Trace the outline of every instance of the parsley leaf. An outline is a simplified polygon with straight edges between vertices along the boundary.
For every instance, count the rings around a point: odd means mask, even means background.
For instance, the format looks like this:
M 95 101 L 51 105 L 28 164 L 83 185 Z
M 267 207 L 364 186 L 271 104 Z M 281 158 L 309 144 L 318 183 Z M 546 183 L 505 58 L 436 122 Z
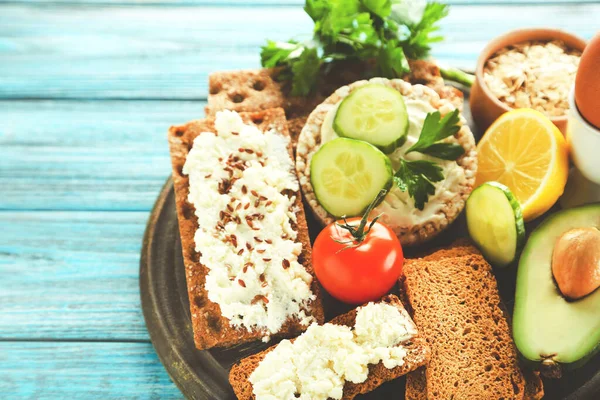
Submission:
M 277 66 L 284 65 L 291 59 L 294 58 L 293 53 L 297 52 L 301 53 L 304 46 L 295 41 L 291 40 L 287 42 L 278 42 L 269 40 L 266 45 L 261 47 L 261 65 L 267 68 L 272 68 Z
M 321 64 L 321 61 L 315 48 L 305 48 L 296 61 L 292 63 L 291 70 L 293 75 L 292 82 L 292 86 L 291 95 L 306 95 L 311 92 L 317 79 Z
M 410 68 L 402 47 L 400 47 L 396 41 L 389 41 L 385 46 L 380 49 L 377 61 L 378 70 L 381 76 L 396 77 L 401 77 L 410 72 Z
M 429 196 L 435 194 L 435 188 L 434 183 L 444 179 L 442 168 L 434 162 L 423 160 L 410 161 L 402 159 L 400 161 L 400 167 L 394 175 L 394 181 L 400 190 L 404 191 L 408 191 L 409 195 L 414 198 L 415 207 L 422 211 L 427 200 Z
M 454 143 L 435 143 L 425 149 L 420 150 L 421 153 L 445 160 L 455 160 L 464 154 L 464 148 L 460 144 Z
M 314 22 L 312 42 L 305 44 L 292 40 L 285 42 L 268 41 L 261 49 L 261 62 L 264 68 L 283 67 L 278 80 L 291 81 L 292 95 L 305 95 L 313 92 L 317 84 L 319 73 L 330 71 L 329 65 L 344 61 L 361 62 L 366 66 L 364 73 L 365 77 L 376 74 L 389 78 L 402 77 L 410 71 L 406 58 L 422 58 L 428 55 L 431 43 L 441 40 L 441 36 L 434 34 L 439 29 L 436 23 L 448 13 L 448 6 L 433 1 L 423 6 L 424 1 L 406 0 L 305 0 L 304 10 Z
M 288 68 L 283 70 L 277 78 L 281 80 L 291 80 L 292 86 L 291 95 L 308 95 L 315 87 L 322 61 L 319 56 L 317 49 L 295 41 L 281 42 L 268 41 L 266 46 L 263 46 L 261 52 L 261 60 L 263 66 L 269 68 L 281 66 L 287 66 Z
M 426 6 L 420 22 L 415 25 L 408 26 L 410 33 L 408 37 L 403 43 L 407 57 L 414 59 L 420 59 L 426 57 L 431 49 L 430 44 L 444 40 L 441 35 L 432 35 L 440 29 L 437 24 L 440 20 L 448 15 L 449 9 L 448 5 L 435 2 L 429 2 Z
M 323 18 L 330 8 L 330 0 L 306 0 L 304 8 L 305 12 L 310 16 L 315 23 Z
M 464 150 L 460 145 L 453 143 L 435 143 L 439 141 L 455 134 L 459 131 L 460 127 L 459 122 L 459 113 L 456 108 L 455 110 L 447 114 L 442 119 L 439 111 L 427 114 L 418 141 L 407 150 L 406 154 L 416 151 L 428 155 L 447 160 L 455 160 L 463 154 Z
M 391 12 L 391 0 L 361 0 L 362 4 L 371 12 L 381 18 L 385 18 L 389 16 Z

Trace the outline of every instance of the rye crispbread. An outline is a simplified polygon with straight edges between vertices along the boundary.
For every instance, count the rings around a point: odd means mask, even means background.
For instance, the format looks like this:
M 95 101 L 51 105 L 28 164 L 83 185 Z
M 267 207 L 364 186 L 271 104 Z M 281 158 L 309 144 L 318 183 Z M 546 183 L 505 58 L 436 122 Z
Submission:
M 288 127 L 294 144 L 309 115 L 315 107 L 328 97 L 338 88 L 364 78 L 369 68 L 369 64 L 345 62 L 337 65 L 331 70 L 323 75 L 316 92 L 308 96 L 290 96 L 289 85 L 276 80 L 280 69 L 268 69 L 214 72 L 209 77 L 209 89 L 208 104 L 205 109 L 207 115 L 212 116 L 218 111 L 226 109 L 237 111 L 258 111 L 271 108 L 280 107 L 285 109 L 288 121 Z M 461 91 L 449 86 L 445 86 L 438 67 L 435 63 L 425 60 L 410 60 L 411 73 L 405 76 L 405 80 L 413 84 L 422 84 L 430 87 L 436 91 L 440 97 L 449 100 L 457 108 L 462 109 L 463 95 Z
M 388 370 L 381 362 L 375 365 L 369 365 L 369 376 L 365 382 L 358 384 L 346 382 L 343 392 L 342 400 L 350 400 L 358 395 L 370 392 L 385 382 L 395 379 L 426 364 L 429 358 L 430 350 L 419 333 L 403 344 L 409 350 L 403 365 Z M 250 376 L 269 351 L 270 352 L 277 346 L 273 346 L 259 353 L 248 357 L 235 364 L 230 371 L 229 380 L 238 399 L 243 400 L 255 399 L 252 386 L 249 380 Z M 339 325 L 354 326 L 357 311 L 355 309 L 333 319 L 329 323 Z M 394 305 L 403 312 L 406 312 L 400 300 L 394 295 L 388 295 L 379 301 Z
M 231 327 L 228 319 L 222 316 L 219 305 L 210 301 L 204 286 L 207 268 L 199 262 L 200 255 L 196 250 L 194 235 L 198 227 L 194 206 L 188 202 L 189 186 L 189 177 L 182 172 L 188 152 L 192 147 L 194 138 L 202 132 L 215 132 L 214 117 L 192 121 L 183 125 L 170 127 L 168 135 L 172 163 L 173 177 L 181 242 L 187 282 L 195 344 L 198 349 L 229 346 L 260 339 L 265 335 L 265 331 Z M 300 193 L 297 191 L 295 204 L 297 221 L 295 228 L 299 234 L 297 240 L 303 244 L 303 250 L 298 260 L 313 277 L 311 289 L 317 298 L 309 304 L 307 314 L 314 316 L 317 321 L 322 322 L 324 318 L 320 290 L 312 268 L 310 240 Z M 239 113 L 245 123 L 253 123 L 263 132 L 273 129 L 285 136 L 289 136 L 284 111 L 280 108 L 250 113 Z M 275 337 L 292 337 L 306 329 L 297 319 L 288 319 Z M 287 148 L 292 157 L 291 143 Z
M 482 256 L 473 252 L 468 244 L 420 259 L 407 261 L 404 268 L 405 276 L 403 283 L 407 298 L 411 306 L 415 322 L 432 348 L 432 358 L 427 368 L 407 377 L 406 399 L 421 399 L 471 398 L 476 399 L 505 398 L 510 399 L 536 398 L 542 388 L 538 377 L 532 374 L 532 382 L 527 383 L 519 366 L 516 349 L 511 336 L 508 316 L 500 299 L 496 282 L 489 265 Z
M 479 251 L 468 238 L 459 238 L 450 247 L 435 249 L 424 255 L 420 260 L 427 261 L 436 261 L 448 258 L 469 256 L 470 255 L 482 255 Z M 405 395 L 406 400 L 428 400 L 427 389 L 426 367 L 423 367 L 407 375 Z M 527 369 L 522 370 L 525 380 L 525 387 L 524 400 L 538 400 L 542 398 L 544 394 L 542 381 L 538 373 Z M 500 306 L 506 315 L 506 311 L 501 302 Z M 403 297 L 403 301 L 406 307 L 407 299 Z M 411 309 L 411 316 L 415 310 Z

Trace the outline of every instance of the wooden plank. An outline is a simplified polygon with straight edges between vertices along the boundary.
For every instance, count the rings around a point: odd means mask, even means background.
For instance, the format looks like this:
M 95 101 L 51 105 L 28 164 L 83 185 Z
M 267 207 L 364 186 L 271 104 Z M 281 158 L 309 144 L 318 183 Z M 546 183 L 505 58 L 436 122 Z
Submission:
M 181 123 L 203 116 L 204 102 L 150 102 L 110 101 L 88 102 L 60 101 L 0 101 L 0 186 L 2 190 L 0 209 L 59 210 L 150 210 L 160 189 L 171 172 L 166 133 L 170 125 Z
M 36 339 L 149 340 L 141 310 L 139 291 L 139 257 L 142 238 L 148 216 L 148 212 L 0 212 L 0 309 L 0 340 L 17 339 Z M 0 350 L 0 366 L 2 354 Z
M 180 399 L 184 397 L 170 380 L 164 368 L 160 363 L 150 343 L 64 343 L 0 342 L 0 392 L 3 398 L 44 399 L 52 400 L 73 398 L 106 399 L 110 398 L 129 399 Z
M 131 5 L 140 5 L 157 4 L 173 6 L 184 5 L 193 5 L 212 6 L 216 5 L 226 7 L 246 7 L 265 6 L 278 7 L 282 6 L 293 7 L 304 7 L 305 0 L 228 0 L 224 1 L 212 0 L 106 0 L 2 0 L 0 2 L 11 3 L 32 3 L 71 4 L 108 4 Z M 444 2 L 455 6 L 456 5 L 466 4 L 471 5 L 505 5 L 551 4 L 595 3 L 598 0 L 449 0 Z
M 207 76 L 213 70 L 259 67 L 259 48 L 267 38 L 284 40 L 294 36 L 301 39 L 310 35 L 311 22 L 300 7 L 244 7 L 228 8 L 212 6 L 203 7 L 121 6 L 106 5 L 84 6 L 53 5 L 47 6 L 7 4 L 0 6 L 0 98 L 101 98 L 134 99 L 206 99 Z M 446 43 L 436 45 L 432 54 L 442 62 L 472 68 L 480 51 L 488 40 L 508 30 L 528 26 L 549 26 L 570 30 L 588 39 L 597 29 L 597 19 L 600 14 L 600 4 L 547 4 L 522 6 L 482 5 L 476 7 L 453 5 L 450 16 L 444 21 L 442 33 L 446 35 Z

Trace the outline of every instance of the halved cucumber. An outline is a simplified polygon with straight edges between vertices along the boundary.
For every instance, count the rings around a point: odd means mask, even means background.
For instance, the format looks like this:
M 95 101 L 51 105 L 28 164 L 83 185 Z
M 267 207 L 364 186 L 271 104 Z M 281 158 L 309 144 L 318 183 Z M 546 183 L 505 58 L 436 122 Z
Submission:
M 398 147 L 405 143 L 408 131 L 408 115 L 403 97 L 397 90 L 378 84 L 371 84 L 358 88 L 341 102 L 335 117 L 333 125 L 334 130 L 339 136 L 366 141 L 374 145 L 387 154 L 391 153 Z
M 471 237 L 488 261 L 495 266 L 503 267 L 508 265 L 514 261 L 525 240 L 525 227 L 519 202 L 506 186 L 496 182 L 486 182 L 472 192 L 466 203 L 466 215 L 468 230 Z
M 310 168 L 312 186 L 318 201 L 329 213 L 336 217 L 361 215 L 382 189 L 388 189 L 392 186 L 393 170 L 390 161 L 387 156 L 375 147 L 367 142 L 344 138 L 336 138 L 322 146 L 312 157 Z

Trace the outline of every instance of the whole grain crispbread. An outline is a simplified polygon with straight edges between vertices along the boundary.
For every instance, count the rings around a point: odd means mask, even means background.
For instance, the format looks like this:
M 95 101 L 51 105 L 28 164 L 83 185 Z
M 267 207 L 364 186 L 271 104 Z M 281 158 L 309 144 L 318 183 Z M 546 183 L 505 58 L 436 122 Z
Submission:
M 343 391 L 343 400 L 350 400 L 358 395 L 370 392 L 385 382 L 395 379 L 426 364 L 429 358 L 430 352 L 423 338 L 418 334 L 402 345 L 409 351 L 405 358 L 405 364 L 388 370 L 382 363 L 369 366 L 369 374 L 367 380 L 359 384 L 346 382 Z M 252 386 L 249 380 L 250 376 L 264 358 L 268 352 L 272 351 L 276 346 L 272 346 L 264 351 L 241 360 L 231 368 L 229 380 L 238 399 L 243 400 L 255 399 Z M 357 311 L 355 309 L 333 319 L 329 323 L 337 325 L 354 326 Z M 396 306 L 401 312 L 406 313 L 401 301 L 394 295 L 388 295 L 379 301 Z
M 213 116 L 219 111 L 227 109 L 240 112 L 257 111 L 278 107 L 283 108 L 286 112 L 290 134 L 294 144 L 302 129 L 308 116 L 314 108 L 329 96 L 338 88 L 364 78 L 369 65 L 362 63 L 346 62 L 336 66 L 323 76 L 316 92 L 308 96 L 291 96 L 289 86 L 277 79 L 280 68 L 252 70 L 228 71 L 221 71 L 210 74 L 208 104 L 205 109 L 207 116 Z M 462 108 L 463 100 L 463 94 L 457 89 L 449 86 L 445 86 L 438 67 L 435 63 L 425 60 L 410 60 L 411 73 L 406 75 L 404 79 L 414 84 L 421 84 L 429 86 L 437 92 L 440 97 L 448 100 L 458 108 Z
M 492 398 L 525 399 L 526 382 L 518 363 L 517 352 L 511 335 L 508 316 L 501 302 L 491 267 L 478 253 L 459 256 L 445 257 L 441 255 L 432 255 L 427 259 L 408 260 L 405 265 L 403 286 L 412 309 L 414 321 L 432 348 L 432 357 L 424 373 L 420 372 L 407 378 L 406 399 L 430 399 L 465 398 L 488 399 Z M 423 398 L 423 387 L 427 392 Z
M 215 119 L 211 117 L 205 119 L 192 121 L 183 125 L 170 127 L 168 134 L 172 164 L 172 169 L 182 250 L 184 260 L 195 344 L 198 349 L 208 349 L 212 347 L 225 347 L 260 339 L 266 335 L 266 331 L 232 327 L 228 319 L 222 316 L 219 305 L 210 301 L 204 286 L 208 269 L 199 262 L 200 255 L 196 250 L 194 235 L 198 228 L 198 223 L 195 213 L 195 207 L 188 202 L 189 186 L 189 178 L 182 171 L 188 154 L 196 137 L 202 132 L 215 132 Z M 312 315 L 317 321 L 322 322 L 324 318 L 320 290 L 312 268 L 310 240 L 300 193 L 296 193 L 295 205 L 296 209 L 298 241 L 302 243 L 303 249 L 299 261 L 313 277 L 311 289 L 317 298 L 308 305 L 307 314 Z M 280 109 L 271 109 L 266 111 L 239 114 L 245 123 L 253 123 L 263 132 L 273 129 L 283 135 L 289 136 L 284 111 Z M 288 319 L 275 337 L 291 337 L 298 334 L 306 328 L 296 319 Z M 290 158 L 292 153 L 291 145 L 289 145 Z

